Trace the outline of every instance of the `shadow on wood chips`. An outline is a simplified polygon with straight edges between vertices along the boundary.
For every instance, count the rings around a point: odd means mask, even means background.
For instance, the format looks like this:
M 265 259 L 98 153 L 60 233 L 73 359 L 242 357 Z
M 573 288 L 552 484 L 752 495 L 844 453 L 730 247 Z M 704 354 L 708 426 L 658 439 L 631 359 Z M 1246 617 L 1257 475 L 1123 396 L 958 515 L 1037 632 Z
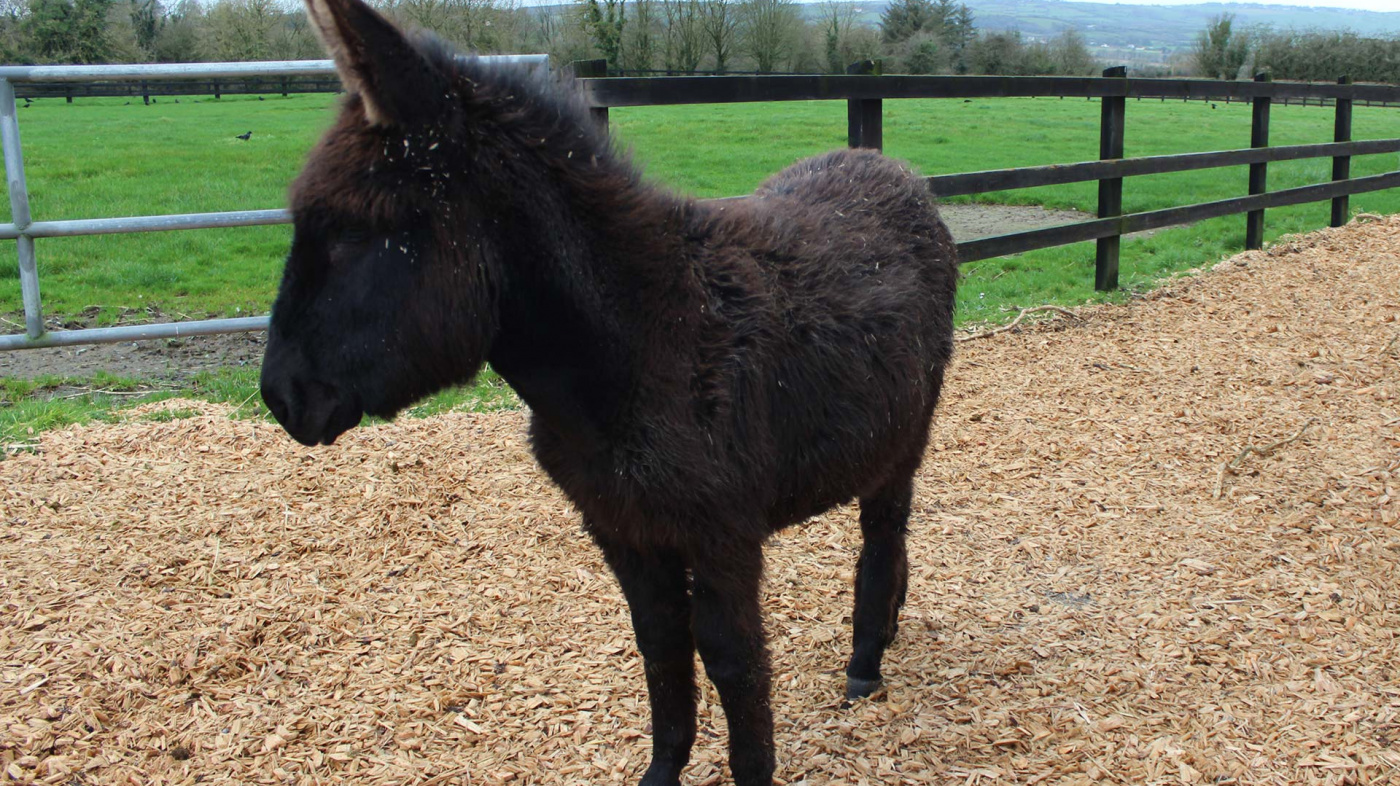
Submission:
M 961 345 L 921 478 L 911 540 L 912 582 L 900 638 L 887 657 L 887 690 L 845 709 L 841 697 L 858 526 L 849 507 L 779 536 L 769 551 L 766 611 L 774 659 L 779 775 L 784 783 L 1390 783 L 1400 781 L 1400 647 L 1400 218 L 1391 216 L 1285 241 L 1121 306 L 1092 308 Z M 301 449 L 270 423 L 230 420 L 224 407 L 184 401 L 152 405 L 123 423 L 45 433 L 37 449 L 0 463 L 0 768 L 11 780 L 69 784 L 163 783 L 635 783 L 650 750 L 643 676 L 620 594 L 570 512 L 527 455 L 523 413 L 457 414 L 356 430 L 333 449 Z M 725 783 L 725 729 L 715 694 L 706 685 L 689 784 Z M 194 408 L 198 415 L 161 423 L 143 411 Z

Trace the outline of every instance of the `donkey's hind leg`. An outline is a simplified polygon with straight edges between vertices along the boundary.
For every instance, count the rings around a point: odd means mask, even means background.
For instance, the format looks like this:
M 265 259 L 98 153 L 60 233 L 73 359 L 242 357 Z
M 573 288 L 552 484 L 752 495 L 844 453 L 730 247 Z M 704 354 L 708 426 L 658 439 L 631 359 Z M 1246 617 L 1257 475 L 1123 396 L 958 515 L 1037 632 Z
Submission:
M 853 653 L 847 668 L 847 698 L 851 700 L 868 696 L 880 687 L 881 681 L 881 662 L 885 649 L 893 640 L 898 628 L 898 613 L 905 600 L 908 569 L 905 539 L 912 498 L 913 476 L 919 464 L 915 461 L 902 468 L 879 490 L 860 499 L 860 520 L 864 542 L 856 570 Z

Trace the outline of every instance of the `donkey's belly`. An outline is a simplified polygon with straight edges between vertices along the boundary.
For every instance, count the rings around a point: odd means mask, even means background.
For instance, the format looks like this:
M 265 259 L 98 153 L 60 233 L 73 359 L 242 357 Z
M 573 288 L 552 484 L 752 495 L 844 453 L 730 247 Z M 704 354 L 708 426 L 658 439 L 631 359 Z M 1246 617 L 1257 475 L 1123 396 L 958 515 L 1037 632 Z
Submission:
M 821 514 L 835 507 L 869 495 L 881 489 L 896 471 L 923 452 L 925 428 L 913 424 L 901 433 L 888 435 L 888 439 L 878 440 L 836 460 L 793 463 L 796 471 L 774 479 L 778 494 L 768 515 L 769 526 L 776 531 Z

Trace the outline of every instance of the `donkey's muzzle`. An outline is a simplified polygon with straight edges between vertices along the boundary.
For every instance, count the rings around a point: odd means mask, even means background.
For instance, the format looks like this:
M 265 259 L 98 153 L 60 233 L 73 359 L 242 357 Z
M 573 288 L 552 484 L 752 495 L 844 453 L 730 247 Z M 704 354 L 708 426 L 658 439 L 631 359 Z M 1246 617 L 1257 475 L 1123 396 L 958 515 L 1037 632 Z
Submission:
M 269 373 L 265 364 L 261 382 L 262 398 L 277 421 L 297 441 L 308 446 L 332 444 L 343 433 L 358 424 L 363 412 L 354 396 L 331 385 L 311 379 Z

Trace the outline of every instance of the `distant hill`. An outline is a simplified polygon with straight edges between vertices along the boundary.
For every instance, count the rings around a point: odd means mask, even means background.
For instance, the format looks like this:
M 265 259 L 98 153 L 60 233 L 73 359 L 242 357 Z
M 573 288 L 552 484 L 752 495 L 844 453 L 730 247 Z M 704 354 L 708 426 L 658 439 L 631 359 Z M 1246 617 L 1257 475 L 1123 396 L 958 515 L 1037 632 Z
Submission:
M 1243 3 L 1208 3 L 1168 6 L 1123 5 L 1065 0 L 961 0 L 973 11 L 975 26 L 982 31 L 1013 30 L 1034 41 L 1050 38 L 1071 27 L 1083 34 L 1097 58 L 1105 63 L 1159 66 L 1193 47 L 1197 34 L 1220 14 L 1233 14 L 1237 26 L 1305 30 L 1348 30 L 1364 36 L 1383 37 L 1400 36 L 1400 12 L 1383 12 Z M 863 23 L 877 25 L 887 2 L 858 2 Z M 809 19 L 816 16 L 820 7 L 817 0 L 807 0 L 804 10 Z
M 1076 28 L 1094 45 L 1175 50 L 1189 48 L 1197 35 L 1213 18 L 1225 13 L 1234 14 L 1237 26 L 1268 26 L 1278 29 L 1350 30 L 1365 36 L 1400 36 L 1400 13 L 1239 3 L 1206 3 L 1195 5 L 1157 6 L 1124 5 L 1056 0 L 962 0 L 973 10 L 976 27 L 986 30 L 1018 30 L 1028 37 L 1051 37 L 1067 27 Z M 885 3 L 877 3 L 874 10 L 877 18 Z
M 1305 7 L 1248 3 L 1203 3 L 1191 5 L 1123 5 L 1065 0 L 961 0 L 973 11 L 975 27 L 984 31 L 1012 30 L 1021 32 L 1030 41 L 1051 38 L 1070 27 L 1082 33 L 1098 59 L 1107 63 L 1135 66 L 1161 64 L 1192 48 L 1198 33 L 1220 14 L 1233 14 L 1237 26 L 1305 30 L 1348 30 L 1367 37 L 1400 37 L 1400 12 L 1380 12 L 1321 7 Z M 887 0 L 855 1 L 861 22 L 877 26 Z M 812 21 L 820 16 L 822 0 L 800 0 L 804 17 Z M 560 7 L 547 0 L 524 0 L 525 4 L 542 10 Z

